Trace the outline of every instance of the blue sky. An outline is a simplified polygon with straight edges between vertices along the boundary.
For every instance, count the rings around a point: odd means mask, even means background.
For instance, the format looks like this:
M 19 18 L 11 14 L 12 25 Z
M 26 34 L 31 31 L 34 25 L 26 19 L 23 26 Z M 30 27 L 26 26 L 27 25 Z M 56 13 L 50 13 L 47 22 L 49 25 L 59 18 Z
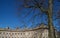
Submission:
M 8 26 L 13 27 L 13 25 L 19 25 L 19 22 L 17 21 L 16 12 L 17 12 L 16 1 L 14 0 L 0 0 L 0 27 L 4 28 Z
M 9 26 L 10 28 L 21 27 L 25 27 L 23 26 L 24 24 L 27 25 L 29 27 L 33 26 L 32 25 L 31 21 L 28 22 L 28 21 L 32 16 L 33 14 L 34 16 L 34 13 L 30 13 L 26 18 L 22 18 L 28 13 L 27 10 L 29 11 L 30 9 L 21 10 L 20 12 L 21 14 L 20 18 L 17 17 L 18 9 L 17 1 L 15 0 L 0 0 L 0 28 L 4 28 Z M 54 12 L 57 12 L 60 8 L 59 9 L 60 5 L 59 6 L 60 3 L 58 2 L 56 2 L 56 0 L 55 0 L 54 4 L 55 2 L 54 7 Z M 38 15 L 35 20 L 34 18 L 34 22 L 35 24 L 40 23 L 42 22 L 40 22 L 41 20 L 41 19 Z M 57 25 L 58 23 L 56 19 L 54 22 L 53 22 L 56 27 L 58 27 Z M 35 10 L 36 15 L 37 13 L 36 12 L 40 13 L 39 12 L 38 10 Z M 45 19 L 46 15 L 45 17 L 44 15 L 42 19 Z M 44 23 L 48 22 L 44 20 Z M 24 21 L 24 23 L 21 22 Z M 32 10 L 32 12 L 33 12 L 33 11 Z M 39 22 L 39 20 L 40 20 L 40 21 Z M 35 26 L 35 25 L 34 24 L 34 26 Z M 59 27 L 59 28 L 60 28 L 60 27 Z

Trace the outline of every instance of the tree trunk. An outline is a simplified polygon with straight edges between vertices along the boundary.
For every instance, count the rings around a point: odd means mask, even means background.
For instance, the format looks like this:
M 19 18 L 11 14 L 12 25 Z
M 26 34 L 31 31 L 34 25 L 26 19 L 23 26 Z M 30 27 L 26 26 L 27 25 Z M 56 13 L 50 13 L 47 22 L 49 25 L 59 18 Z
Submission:
M 55 38 L 55 34 L 53 24 L 53 22 L 51 14 L 49 12 L 48 17 L 48 21 L 49 33 L 49 38 Z
M 49 0 L 48 11 L 48 15 L 47 13 L 48 18 L 48 22 L 49 32 L 49 38 L 55 38 L 54 29 L 53 24 L 52 15 L 53 11 L 52 13 L 53 9 L 53 0 Z

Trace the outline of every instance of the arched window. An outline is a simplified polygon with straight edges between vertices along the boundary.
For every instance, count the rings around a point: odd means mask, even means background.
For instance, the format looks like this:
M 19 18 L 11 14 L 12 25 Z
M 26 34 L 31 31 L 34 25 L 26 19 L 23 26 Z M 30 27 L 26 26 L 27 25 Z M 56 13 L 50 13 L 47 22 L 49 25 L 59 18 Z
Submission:
M 34 36 L 34 38 L 35 38 L 35 37 Z
M 1 32 L 0 32 L 1 35 L 3 33 Z
M 3 36 L 2 38 L 4 38 Z

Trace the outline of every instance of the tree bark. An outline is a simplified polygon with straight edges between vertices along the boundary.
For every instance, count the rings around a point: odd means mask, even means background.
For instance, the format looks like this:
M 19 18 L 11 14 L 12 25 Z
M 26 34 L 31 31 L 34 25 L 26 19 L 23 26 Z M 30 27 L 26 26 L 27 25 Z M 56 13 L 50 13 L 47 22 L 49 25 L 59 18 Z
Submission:
M 48 17 L 48 21 L 49 33 L 49 38 L 55 38 L 54 27 L 53 26 L 53 22 L 51 14 L 49 12 Z
M 47 17 L 48 15 L 48 21 L 49 33 L 49 38 L 55 38 L 54 29 L 53 24 L 52 15 L 53 11 L 52 13 L 53 9 L 53 0 L 49 0 L 49 1 L 48 5 L 49 3 L 48 8 L 48 12 Z

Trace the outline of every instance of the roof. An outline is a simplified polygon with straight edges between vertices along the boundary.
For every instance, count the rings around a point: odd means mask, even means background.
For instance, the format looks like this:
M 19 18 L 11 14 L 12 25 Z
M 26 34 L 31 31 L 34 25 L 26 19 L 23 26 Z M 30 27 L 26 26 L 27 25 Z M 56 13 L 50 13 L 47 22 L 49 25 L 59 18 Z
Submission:
M 40 24 L 40 28 L 47 28 L 49 27 L 45 24 Z
M 0 28 L 0 31 L 10 31 L 14 32 L 12 31 L 16 32 L 20 32 L 29 31 L 33 31 L 41 29 L 48 29 L 48 26 L 44 24 L 40 24 L 39 27 L 34 28 L 32 29 L 33 28 L 29 29 L 22 29 L 24 30 L 20 29 L 10 29 L 6 28 L 8 29 L 2 28 Z

